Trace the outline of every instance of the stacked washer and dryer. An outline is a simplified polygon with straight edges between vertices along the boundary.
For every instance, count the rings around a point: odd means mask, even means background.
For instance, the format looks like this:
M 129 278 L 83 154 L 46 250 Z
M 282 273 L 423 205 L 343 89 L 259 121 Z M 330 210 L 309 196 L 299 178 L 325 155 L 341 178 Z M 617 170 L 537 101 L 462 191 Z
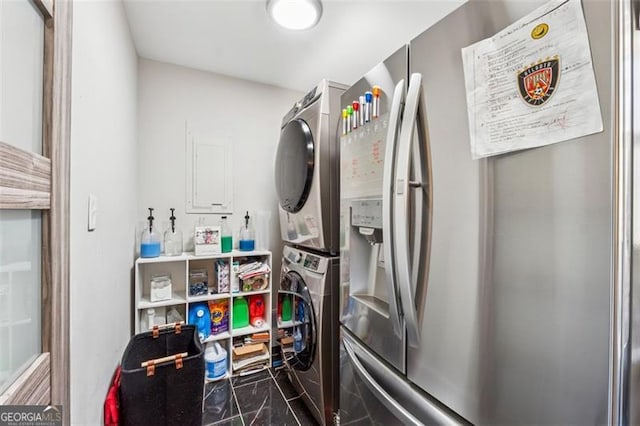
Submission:
M 284 244 L 278 301 L 281 305 L 288 298 L 286 310 L 292 310 L 290 321 L 279 317 L 279 327 L 289 331 L 289 337 L 295 339 L 294 350 L 283 354 L 293 386 L 300 392 L 313 415 L 322 424 L 333 424 L 339 401 L 339 257 L 340 243 L 339 222 L 339 149 L 340 97 L 348 86 L 323 80 L 304 96 L 283 118 L 275 165 L 276 188 L 279 199 L 279 214 L 282 240 Z

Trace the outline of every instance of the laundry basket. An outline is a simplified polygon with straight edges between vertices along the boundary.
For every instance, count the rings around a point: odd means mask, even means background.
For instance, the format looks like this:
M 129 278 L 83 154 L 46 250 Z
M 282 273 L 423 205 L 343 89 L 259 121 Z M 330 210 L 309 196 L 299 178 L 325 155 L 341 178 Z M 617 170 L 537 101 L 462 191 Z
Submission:
M 174 326 L 138 334 L 132 337 L 123 355 L 121 366 L 120 406 L 122 425 L 138 426 L 153 425 L 178 425 L 183 426 L 202 425 L 202 402 L 205 370 L 203 349 L 194 326 L 177 324 Z

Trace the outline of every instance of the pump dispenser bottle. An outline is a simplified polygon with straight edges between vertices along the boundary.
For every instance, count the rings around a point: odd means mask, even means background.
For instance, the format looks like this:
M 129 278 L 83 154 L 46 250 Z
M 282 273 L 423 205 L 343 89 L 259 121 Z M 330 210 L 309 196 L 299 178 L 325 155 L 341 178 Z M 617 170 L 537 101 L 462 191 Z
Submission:
M 154 219 L 153 214 L 153 208 L 149 208 L 149 215 L 147 219 L 149 223 L 148 227 L 142 233 L 141 238 L 140 257 L 146 258 L 159 257 L 161 250 L 161 238 L 159 234 L 155 230 L 153 227 L 153 223 Z
M 183 241 L 182 236 L 182 232 L 176 229 L 175 224 L 176 218 L 174 214 L 175 209 L 170 207 L 171 214 L 170 218 L 171 226 L 165 231 L 164 236 L 164 248 L 166 256 L 177 256 L 182 254 Z
M 221 253 L 227 253 L 232 251 L 233 244 L 232 239 L 232 234 L 227 222 L 227 216 L 222 216 L 221 219 L 220 229 L 221 235 Z
M 239 250 L 244 251 L 251 251 L 255 249 L 255 233 L 253 228 L 250 222 L 250 217 L 247 210 L 245 217 L 245 223 L 242 227 L 239 234 Z

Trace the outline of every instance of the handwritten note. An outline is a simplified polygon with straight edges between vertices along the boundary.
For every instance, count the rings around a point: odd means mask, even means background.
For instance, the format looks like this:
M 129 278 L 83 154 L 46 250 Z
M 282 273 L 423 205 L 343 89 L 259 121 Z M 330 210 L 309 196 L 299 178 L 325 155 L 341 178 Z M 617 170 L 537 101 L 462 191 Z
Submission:
M 341 198 L 346 198 L 376 196 L 381 196 L 386 139 L 388 124 L 388 113 L 383 115 L 370 124 L 360 128 L 341 138 Z
M 587 31 L 580 0 L 553 0 L 516 22 L 491 38 L 462 49 L 470 132 L 471 154 L 474 159 L 560 142 L 602 131 L 603 127 Z

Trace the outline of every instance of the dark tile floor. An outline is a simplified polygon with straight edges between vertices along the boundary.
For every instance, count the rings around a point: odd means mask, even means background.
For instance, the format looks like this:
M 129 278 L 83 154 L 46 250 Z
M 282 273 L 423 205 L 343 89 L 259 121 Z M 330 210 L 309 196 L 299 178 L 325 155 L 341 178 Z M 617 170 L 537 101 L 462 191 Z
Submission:
M 270 425 L 315 426 L 317 423 L 305 405 L 297 391 L 291 385 L 284 370 L 266 370 L 252 375 L 231 378 L 219 382 L 209 383 L 205 386 L 204 398 L 203 426 L 214 425 L 232 425 L 237 426 Z

